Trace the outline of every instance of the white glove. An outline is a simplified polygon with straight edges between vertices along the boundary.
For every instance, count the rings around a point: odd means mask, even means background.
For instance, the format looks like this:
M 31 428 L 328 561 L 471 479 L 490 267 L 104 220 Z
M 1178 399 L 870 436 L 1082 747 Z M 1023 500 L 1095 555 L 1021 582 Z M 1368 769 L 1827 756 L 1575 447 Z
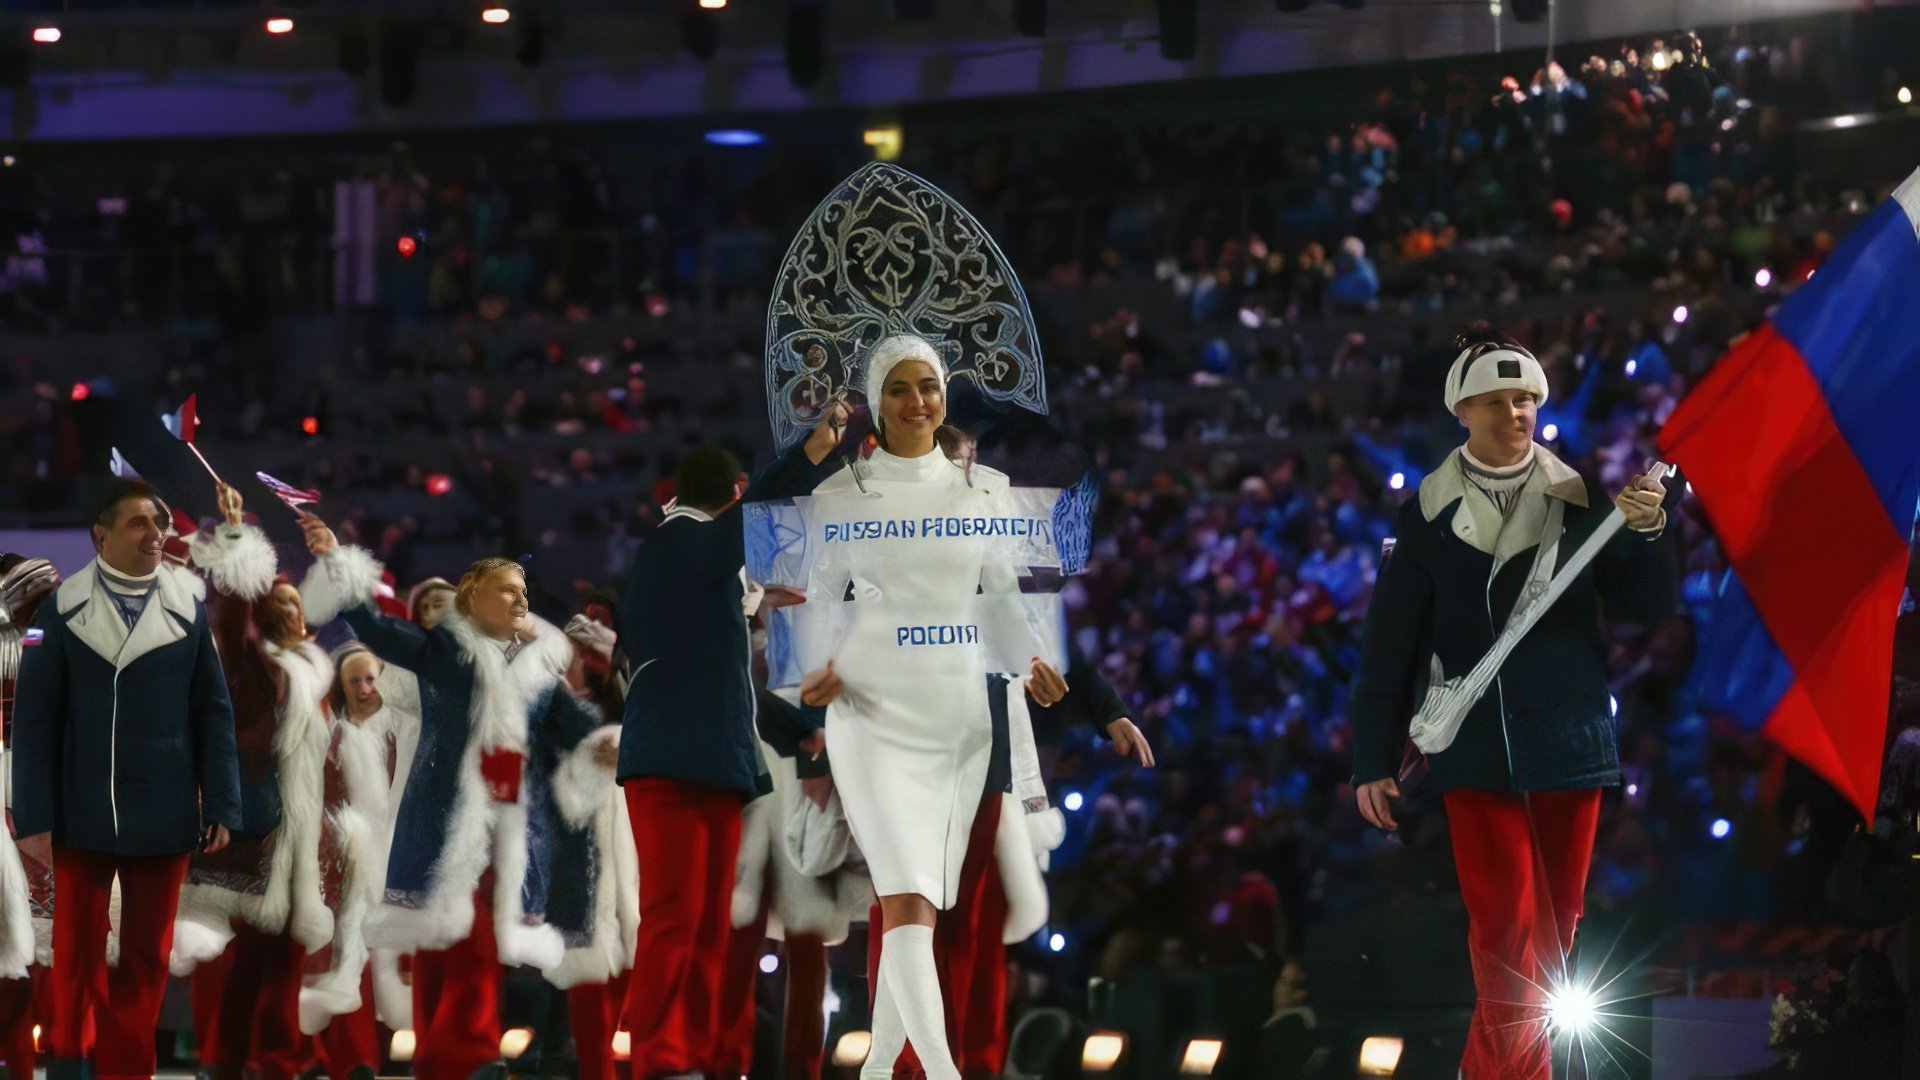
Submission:
M 616 631 L 602 623 L 583 614 L 575 614 L 565 626 L 564 632 L 568 638 L 592 650 L 602 657 L 611 657 L 617 638 Z

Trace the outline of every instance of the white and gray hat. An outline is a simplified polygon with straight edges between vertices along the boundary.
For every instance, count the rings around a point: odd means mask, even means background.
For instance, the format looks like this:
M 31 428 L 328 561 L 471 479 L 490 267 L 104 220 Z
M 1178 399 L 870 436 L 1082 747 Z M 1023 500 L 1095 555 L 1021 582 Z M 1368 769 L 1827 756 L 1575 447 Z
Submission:
M 1461 402 L 1481 394 L 1510 389 L 1520 389 L 1534 394 L 1539 404 L 1547 402 L 1549 390 L 1544 370 L 1537 359 L 1526 349 L 1516 344 L 1492 341 L 1474 343 L 1466 343 L 1450 369 L 1445 385 L 1445 402 L 1450 412 Z

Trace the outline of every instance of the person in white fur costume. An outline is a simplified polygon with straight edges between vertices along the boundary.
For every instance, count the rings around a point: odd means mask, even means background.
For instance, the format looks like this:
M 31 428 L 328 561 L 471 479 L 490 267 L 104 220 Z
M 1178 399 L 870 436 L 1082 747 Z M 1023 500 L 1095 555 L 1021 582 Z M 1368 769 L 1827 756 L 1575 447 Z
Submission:
M 382 687 L 387 666 L 361 642 L 351 641 L 333 651 L 336 676 L 329 699 L 332 730 L 326 773 L 327 825 L 322 855 L 328 901 L 335 914 L 335 939 L 322 969 L 308 973 L 300 994 L 300 1028 L 311 1037 L 328 1074 L 336 1080 L 370 1080 L 383 1060 L 378 1023 L 395 1030 L 412 1028 L 411 1000 L 398 970 L 398 955 L 391 950 L 369 951 L 363 924 L 382 899 L 393 826 L 396 725 L 404 707 L 388 701 Z
M 210 583 L 209 616 L 232 700 L 240 764 L 243 824 L 226 850 L 193 856 L 177 912 L 170 961 L 173 975 L 192 978 L 195 1025 L 201 1066 L 216 1079 L 240 1076 L 250 1065 L 266 1080 L 288 1080 L 303 1069 L 305 1052 L 297 1017 L 301 975 L 307 953 L 324 948 L 332 940 L 333 922 L 322 895 L 319 856 L 324 809 L 323 788 L 330 724 L 324 701 L 334 680 L 331 659 L 310 639 L 298 590 L 279 574 L 274 547 L 260 529 L 246 521 L 239 491 L 222 483 L 217 491 L 224 522 L 196 533 L 188 554 Z
M 412 1073 L 421 1080 L 462 1080 L 473 1075 L 505 1075 L 499 1056 L 501 965 L 528 965 L 547 973 L 563 967 L 569 949 L 591 948 L 599 935 L 598 896 L 618 874 L 598 858 L 593 826 L 613 782 L 619 732 L 567 692 L 561 680 L 573 660 L 573 645 L 559 629 L 529 613 L 524 572 L 513 560 L 490 557 L 470 566 L 457 587 L 456 612 L 431 630 L 381 614 L 370 602 L 381 567 L 364 549 L 340 545 L 323 521 L 307 514 L 302 521 L 316 563 L 302 587 L 314 620 L 341 615 L 356 635 L 386 662 L 414 672 L 420 692 L 420 739 L 396 817 L 383 902 L 365 924 L 367 946 L 414 951 L 413 1013 L 418 1044 Z
M 48 1014 L 44 999 L 47 989 L 45 948 L 33 923 L 34 877 L 38 876 L 43 905 L 50 883 L 50 853 L 42 850 L 30 863 L 16 847 L 10 831 L 0 836 L 0 1057 L 14 1076 L 31 1076 L 36 1066 L 37 1054 L 34 1035 L 36 1020 Z M 40 603 L 52 596 L 61 579 L 51 561 L 8 552 L 0 555 L 0 732 L 11 745 L 13 698 L 26 630 L 32 625 Z M 0 783 L 10 770 L 0 766 Z
M 614 1080 L 621 1073 L 612 1042 L 621 1025 L 629 989 L 628 980 L 635 963 L 639 921 L 639 871 L 636 848 L 626 800 L 617 785 L 608 789 L 594 815 L 592 827 L 595 855 L 602 866 L 611 867 L 612 886 L 595 892 L 594 932 L 585 945 L 570 950 L 562 964 L 545 975 L 550 983 L 566 992 L 579 1080 Z M 565 633 L 574 644 L 575 658 L 566 676 L 568 691 L 603 718 L 620 718 L 625 698 L 626 675 L 614 657 L 617 640 L 612 600 L 595 594 L 566 626 Z

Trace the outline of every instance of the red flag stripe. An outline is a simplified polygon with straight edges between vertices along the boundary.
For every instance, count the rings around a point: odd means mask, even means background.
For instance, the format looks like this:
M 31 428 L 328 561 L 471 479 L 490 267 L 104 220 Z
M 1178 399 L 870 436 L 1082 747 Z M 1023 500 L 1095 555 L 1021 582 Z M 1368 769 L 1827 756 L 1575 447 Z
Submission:
M 1677 409 L 1662 442 L 1687 477 L 1769 632 L 1794 669 L 1796 681 L 1775 708 L 1764 732 L 1843 791 L 1869 821 L 1876 802 L 1888 699 L 1894 621 L 1905 575 L 1907 543 L 1893 527 L 1878 493 L 1832 417 L 1818 383 L 1795 348 L 1768 324 L 1737 346 Z

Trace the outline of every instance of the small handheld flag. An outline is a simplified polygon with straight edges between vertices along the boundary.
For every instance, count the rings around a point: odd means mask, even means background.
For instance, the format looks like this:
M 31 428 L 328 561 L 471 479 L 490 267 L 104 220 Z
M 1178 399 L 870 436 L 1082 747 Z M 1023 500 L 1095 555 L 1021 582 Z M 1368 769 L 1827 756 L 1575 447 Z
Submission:
M 195 432 L 199 424 L 197 413 L 197 393 L 190 395 L 177 410 L 162 417 L 162 422 L 170 433 L 182 441 L 191 445 L 194 441 Z
M 115 446 L 111 451 L 110 461 L 109 465 L 111 474 L 118 479 L 141 479 L 140 474 Z
M 162 417 L 162 422 L 169 432 L 186 444 L 216 483 L 224 483 L 194 443 L 194 435 L 199 423 L 197 415 L 197 394 L 190 394 L 180 407 L 172 413 Z
M 256 478 L 286 505 L 297 513 L 302 506 L 317 503 L 322 499 L 318 490 L 305 490 L 297 488 L 262 471 L 255 471 Z

